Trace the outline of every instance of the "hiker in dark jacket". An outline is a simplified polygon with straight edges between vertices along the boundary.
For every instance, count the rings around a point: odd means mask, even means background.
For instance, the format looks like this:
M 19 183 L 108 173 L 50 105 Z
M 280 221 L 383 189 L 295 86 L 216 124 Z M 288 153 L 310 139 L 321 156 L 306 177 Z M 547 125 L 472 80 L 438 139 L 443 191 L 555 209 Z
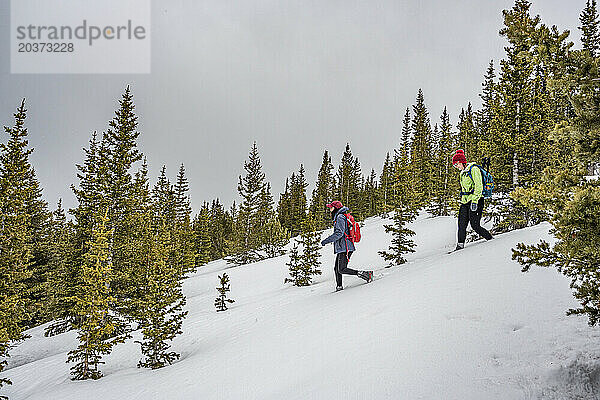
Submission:
M 467 227 L 470 223 L 474 231 L 487 240 L 494 239 L 489 231 L 484 228 L 480 225 L 484 204 L 484 197 L 482 196 L 483 186 L 481 171 L 478 166 L 473 163 L 468 164 L 463 150 L 458 149 L 452 159 L 453 166 L 460 170 L 460 174 L 461 196 L 460 200 L 461 204 L 459 211 L 458 224 L 458 242 L 455 250 L 460 250 L 464 248 L 465 244 Z
M 334 227 L 334 233 L 322 241 L 320 245 L 324 246 L 329 243 L 333 242 L 334 246 L 334 254 L 336 254 L 336 259 L 334 269 L 337 284 L 336 291 L 342 290 L 342 274 L 355 275 L 363 279 L 369 283 L 372 279 L 373 271 L 358 271 L 347 267 L 351 256 L 355 249 L 354 243 L 348 239 L 349 233 L 348 221 L 345 214 L 349 212 L 348 207 L 343 206 L 338 200 L 325 205 L 330 209 Z

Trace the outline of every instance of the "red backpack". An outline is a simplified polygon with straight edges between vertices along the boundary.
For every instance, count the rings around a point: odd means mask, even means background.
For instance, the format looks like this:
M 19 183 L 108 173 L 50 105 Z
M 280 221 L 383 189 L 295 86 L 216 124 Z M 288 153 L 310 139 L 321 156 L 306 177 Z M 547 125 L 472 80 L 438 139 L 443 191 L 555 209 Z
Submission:
M 355 221 L 354 217 L 349 213 L 347 213 L 343 215 L 345 215 L 349 226 L 349 234 L 346 234 L 346 238 L 355 243 L 360 241 L 361 239 L 361 235 L 360 228 L 359 224 Z

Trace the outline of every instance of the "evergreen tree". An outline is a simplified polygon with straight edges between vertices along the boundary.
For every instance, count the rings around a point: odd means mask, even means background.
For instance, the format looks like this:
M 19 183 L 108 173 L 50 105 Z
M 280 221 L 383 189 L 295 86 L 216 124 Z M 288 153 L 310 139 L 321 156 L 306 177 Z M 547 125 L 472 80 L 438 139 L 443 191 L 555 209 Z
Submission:
M 385 232 L 393 234 L 392 243 L 389 248 L 389 251 L 381 251 L 377 252 L 382 256 L 384 260 L 389 261 L 389 266 L 400 265 L 406 263 L 405 254 L 414 252 L 414 243 L 409 237 L 416 235 L 413 231 L 405 227 L 406 224 L 414 220 L 415 216 L 410 207 L 404 205 L 400 205 L 394 210 L 393 224 L 384 224 Z
M 26 115 L 24 98 L 14 115 L 15 123 L 13 127 L 3 127 L 9 138 L 6 144 L 1 144 L 0 151 L 0 196 L 2 211 L 5 220 L 2 235 L 6 235 L 5 244 L 6 260 L 15 258 L 17 272 L 21 268 L 20 264 L 24 261 L 27 271 L 23 279 L 24 286 L 21 295 L 26 308 L 20 323 L 27 328 L 48 321 L 48 301 L 46 293 L 47 281 L 52 266 L 50 262 L 52 247 L 50 240 L 51 216 L 47 209 L 47 203 L 41 198 L 42 190 L 29 159 L 34 149 L 28 147 L 28 131 L 25 125 Z
M 211 212 L 207 203 L 205 202 L 200 210 L 199 214 L 194 218 L 193 227 L 195 236 L 195 264 L 197 268 L 207 263 L 213 259 L 211 255 L 213 242 L 211 236 L 211 227 L 217 227 L 218 225 L 213 224 L 213 221 L 211 217 Z
M 47 278 L 48 285 L 46 290 L 48 295 L 49 311 L 51 318 L 54 322 L 47 327 L 45 331 L 45 336 L 52 336 L 70 330 L 72 327 L 71 321 L 74 321 L 74 315 L 72 311 L 74 307 L 72 300 L 75 296 L 77 285 L 73 283 L 78 280 L 78 273 L 79 269 L 72 263 L 74 252 L 73 242 L 75 238 L 75 231 L 73 223 L 67 222 L 65 212 L 62 206 L 62 200 L 59 200 L 57 209 L 53 212 L 51 240 L 54 244 L 51 261 L 52 267 L 52 272 Z
M 268 213 L 260 210 L 265 208 L 266 204 L 265 199 L 267 199 L 265 176 L 262 170 L 261 163 L 256 144 L 254 142 L 248 160 L 244 164 L 244 169 L 246 173 L 245 177 L 239 176 L 238 192 L 242 200 L 236 215 L 232 237 L 228 251 L 231 255 L 226 259 L 230 262 L 237 265 L 248 264 L 259 260 L 262 258 L 259 251 L 263 237 L 260 232 L 262 228 L 261 221 Z
M 40 199 L 41 189 L 38 184 L 33 169 L 28 160 L 33 150 L 27 148 L 27 130 L 25 126 L 26 112 L 24 99 L 15 114 L 15 126 L 3 128 L 9 136 L 8 143 L 0 143 L 0 357 L 7 357 L 11 342 L 22 339 L 23 324 L 28 318 L 31 302 L 29 296 L 31 286 L 27 284 L 35 272 L 34 263 L 34 212 L 40 213 L 43 209 L 43 204 Z M 11 383 L 7 378 L 1 378 L 0 386 Z M 0 360 L 0 371 L 5 367 L 6 361 Z
M 114 345 L 125 340 L 120 336 L 110 338 L 115 330 L 115 326 L 111 324 L 107 318 L 110 302 L 115 300 L 110 294 L 110 283 L 113 276 L 112 265 L 110 259 L 109 244 L 112 231 L 107 229 L 108 218 L 99 216 L 97 225 L 92 232 L 92 239 L 88 245 L 88 251 L 84 257 L 84 263 L 81 267 L 81 283 L 74 299 L 75 305 L 74 309 L 80 318 L 77 325 L 80 344 L 76 349 L 69 352 L 68 362 L 77 362 L 71 369 L 72 379 L 76 380 L 97 379 L 102 378 L 102 373 L 99 368 L 102 356 L 110 353 Z
M 289 184 L 290 178 L 286 178 L 284 193 L 280 194 L 280 198 L 277 207 L 277 211 L 278 219 L 281 225 L 291 230 L 292 221 L 291 210 L 291 199 L 290 186 Z M 293 173 L 291 177 L 292 180 L 295 180 L 295 173 Z
M 299 171 L 292 183 L 290 192 L 292 225 L 290 231 L 291 236 L 295 236 L 301 232 L 301 225 L 306 217 L 307 207 L 306 187 L 309 185 L 306 183 L 304 166 L 301 164 Z
M 278 206 L 278 216 L 282 226 L 289 232 L 292 237 L 298 235 L 301 231 L 301 223 L 306 218 L 307 208 L 306 188 L 308 186 L 305 179 L 305 172 L 302 164 L 297 174 L 293 172 L 289 179 L 286 179 L 286 185 L 284 193 L 280 196 L 280 200 Z
M 445 106 L 440 119 L 440 129 L 438 146 L 436 150 L 435 165 L 435 172 L 436 181 L 433 188 L 434 202 L 430 210 L 434 216 L 450 215 L 451 203 L 459 188 L 451 166 L 451 160 L 456 144 L 456 139 L 452 129 L 449 116 Z
M 178 174 L 176 183 L 174 187 L 175 207 L 175 215 L 177 220 L 180 224 L 184 224 L 189 223 L 190 219 L 191 211 L 190 201 L 188 196 L 189 188 L 188 181 L 185 175 L 185 169 L 184 164 L 181 164 Z
M 181 163 L 176 183 L 173 189 L 175 200 L 175 214 L 176 222 L 172 228 L 171 238 L 175 245 L 172 254 L 175 264 L 177 264 L 184 274 L 194 272 L 196 267 L 196 255 L 194 245 L 195 235 L 192 226 L 190 201 L 188 192 L 189 188 L 187 179 L 185 175 L 185 167 Z
M 336 185 L 333 196 L 351 209 L 355 218 L 359 220 L 362 219 L 361 201 L 360 196 L 362 188 L 362 175 L 359 161 L 352 154 L 349 144 L 347 144 L 336 175 Z
M 394 185 L 393 181 L 394 173 L 394 163 L 390 156 L 389 152 L 388 152 L 382 168 L 382 172 L 379 179 L 379 193 L 378 197 L 380 202 L 380 208 L 383 216 L 387 216 L 389 211 L 391 210 L 394 202 L 393 197 L 393 189 Z
M 574 150 L 568 159 L 563 159 L 545 169 L 538 183 L 528 188 L 521 188 L 513 193 L 513 198 L 526 208 L 549 214 L 553 227 L 552 232 L 557 240 L 552 244 L 542 240 L 536 245 L 519 244 L 513 251 L 513 258 L 523 265 L 523 271 L 527 271 L 534 265 L 545 267 L 555 267 L 561 273 L 570 278 L 574 296 L 580 302 L 580 307 L 568 310 L 568 314 L 583 314 L 587 316 L 590 325 L 597 325 L 600 321 L 600 277 L 599 272 L 600 262 L 600 181 L 586 179 L 584 175 L 588 166 L 600 162 L 600 96 L 597 83 L 600 78 L 600 61 L 587 50 L 573 52 L 569 61 L 575 68 L 558 83 L 571 93 L 575 116 L 569 121 L 557 125 L 553 133 L 555 140 L 571 144 Z
M 299 249 L 299 244 L 296 239 L 292 248 L 290 251 L 290 260 L 286 264 L 289 268 L 290 277 L 284 279 L 284 283 L 291 283 L 295 286 L 307 286 L 304 272 L 300 254 Z
M 289 235 L 287 230 L 281 226 L 278 220 L 273 213 L 271 217 L 263 227 L 263 237 L 262 250 L 264 253 L 266 258 L 273 258 L 285 254 L 285 250 L 283 247 L 289 243 Z
M 171 224 L 175 223 L 177 216 L 177 208 L 178 206 L 175 191 L 166 174 L 166 167 L 164 164 L 158 179 L 152 190 L 152 199 L 153 205 L 156 215 L 162 217 Z
M 330 218 L 329 213 L 325 205 L 333 199 L 333 189 L 334 185 L 332 171 L 333 167 L 330 156 L 327 151 L 325 151 L 323 157 L 322 163 L 318 173 L 317 182 L 313 191 L 309 209 L 309 213 L 314 217 L 318 229 L 323 229 L 329 226 L 330 222 Z
M 312 283 L 313 275 L 321 275 L 320 267 L 321 263 L 319 259 L 321 255 L 320 252 L 320 234 L 316 229 L 316 221 L 310 217 L 303 221 L 302 228 L 302 232 L 299 238 L 295 242 L 290 254 L 290 260 L 287 264 L 290 271 L 290 278 L 286 278 L 284 283 L 290 282 L 297 286 L 308 286 Z M 302 246 L 302 254 L 299 253 L 299 246 Z
M 413 136 L 410 159 L 410 168 L 413 175 L 414 184 L 418 193 L 418 198 L 421 206 L 424 206 L 430 199 L 432 195 L 432 187 L 431 183 L 432 171 L 432 132 L 427 109 L 425 105 L 423 93 L 421 89 L 419 89 L 415 105 L 413 107 L 414 114 L 411 125 Z
M 143 264 L 142 224 L 144 208 L 148 207 L 149 197 L 144 167 L 141 167 L 142 173 L 136 178 L 133 173 L 136 163 L 144 159 L 137 146 L 137 140 L 140 134 L 137 130 L 138 119 L 134 112 L 135 106 L 128 86 L 119 101 L 119 106 L 103 138 L 99 154 L 101 168 L 99 176 L 100 193 L 107 208 L 109 229 L 113 232 L 109 244 L 109 251 L 113 272 L 113 278 L 110 283 L 110 293 L 116 300 L 111 306 L 113 323 L 117 325 L 116 332 L 122 333 L 129 329 L 127 321 L 135 310 L 136 298 L 142 294 L 135 281 Z
M 588 51 L 591 57 L 596 57 L 599 55 L 600 47 L 600 36 L 599 23 L 600 23 L 598 14 L 596 0 L 587 0 L 586 5 L 580 15 L 579 19 L 581 24 L 580 28 L 582 32 L 581 41 L 583 45 L 583 50 Z
M 400 147 L 396 153 L 396 157 L 406 156 L 406 158 L 410 160 L 411 152 L 412 135 L 411 124 L 411 120 L 410 109 L 411 108 L 407 107 L 405 113 L 403 121 L 403 125 L 401 133 L 401 138 Z
M 475 127 L 474 117 L 471 104 L 469 103 L 466 110 L 462 109 L 459 117 L 458 130 L 458 147 L 463 149 L 469 161 L 477 161 L 480 157 L 478 146 L 479 144 L 479 140 L 478 133 Z
M 227 298 L 227 294 L 230 290 L 229 277 L 226 272 L 222 274 L 224 275 L 219 276 L 220 282 L 220 287 L 217 287 L 217 291 L 219 292 L 219 296 L 215 300 L 215 307 L 217 308 L 217 312 L 222 311 L 228 310 L 227 303 L 231 303 L 235 302 L 234 300 Z
M 179 358 L 179 354 L 167 351 L 171 347 L 167 342 L 172 341 L 177 335 L 182 333 L 181 328 L 183 320 L 188 312 L 183 310 L 186 300 L 182 292 L 182 282 L 184 278 L 181 267 L 170 255 L 170 248 L 174 246 L 170 228 L 164 218 L 157 218 L 152 224 L 152 214 L 147 214 L 144 222 L 145 244 L 146 251 L 143 273 L 140 280 L 143 295 L 138 298 L 139 303 L 136 309 L 136 319 L 143 335 L 143 339 L 135 342 L 140 343 L 143 357 L 139 362 L 138 367 L 156 369 L 166 366 Z
M 361 198 L 363 199 L 364 203 L 363 207 L 364 217 L 365 218 L 377 215 L 379 213 L 380 207 L 379 191 L 376 172 L 372 169 L 371 173 L 365 181 L 364 185 L 364 189 Z
M 404 254 L 410 252 L 414 252 L 414 242 L 409 238 L 415 234 L 412 230 L 405 227 L 405 224 L 413 221 L 416 217 L 417 211 L 423 201 L 417 198 L 421 193 L 415 186 L 413 180 L 413 172 L 410 166 L 410 162 L 406 154 L 402 152 L 395 162 L 394 173 L 394 178 L 396 197 L 393 219 L 393 224 L 384 225 L 385 231 L 392 234 L 392 244 L 387 251 L 380 251 L 379 253 L 385 260 L 390 262 L 389 266 L 398 265 L 405 263 Z
M 228 211 L 225 210 L 223 206 L 219 201 L 219 199 L 212 200 L 210 211 L 210 223 L 211 229 L 208 230 L 212 242 L 210 248 L 211 252 L 210 259 L 214 260 L 223 258 L 226 254 L 226 242 L 231 237 L 232 227 L 232 218 Z
M 68 266 L 60 273 L 55 276 L 57 281 L 52 285 L 57 288 L 64 288 L 64 293 L 60 294 L 54 311 L 56 320 L 47 328 L 45 335 L 52 336 L 76 328 L 80 321 L 80 317 L 75 310 L 75 304 L 76 294 L 80 289 L 82 270 L 92 237 L 97 221 L 98 210 L 107 209 L 108 205 L 103 193 L 102 180 L 106 173 L 105 141 L 98 142 L 96 132 L 93 132 L 88 149 L 84 149 L 85 157 L 84 163 L 76 165 L 78 171 L 79 187 L 72 185 L 71 187 L 78 201 L 77 207 L 69 211 L 74 216 L 73 249 Z

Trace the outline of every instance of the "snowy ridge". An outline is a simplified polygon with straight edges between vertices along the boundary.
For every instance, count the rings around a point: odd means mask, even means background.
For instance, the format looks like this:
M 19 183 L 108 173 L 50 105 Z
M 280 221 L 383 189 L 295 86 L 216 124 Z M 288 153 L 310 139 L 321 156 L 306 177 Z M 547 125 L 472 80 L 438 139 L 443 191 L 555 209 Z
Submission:
M 174 340 L 173 350 L 182 354 L 179 362 L 156 371 L 135 368 L 141 352 L 133 340 L 116 347 L 101 369 L 106 376 L 98 381 L 70 382 L 66 353 L 77 345 L 73 331 L 51 338 L 43 337 L 43 326 L 28 332 L 32 337 L 14 349 L 5 374 L 14 384 L 3 390 L 12 400 L 27 399 L 322 399 L 597 399 L 600 386 L 600 331 L 588 327 L 585 317 L 565 316 L 566 309 L 577 305 L 570 292 L 568 280 L 554 270 L 536 268 L 524 275 L 516 262 L 511 261 L 511 250 L 518 242 L 533 243 L 541 238 L 551 240 L 548 223 L 502 235 L 490 242 L 474 242 L 458 253 L 446 254 L 455 242 L 456 220 L 450 217 L 428 218 L 422 216 L 412 223 L 418 250 L 408 256 L 408 265 L 387 269 L 376 251 L 387 248 L 390 240 L 382 226 L 389 221 L 371 217 L 362 228 L 363 238 L 349 266 L 359 269 L 372 269 L 382 277 L 367 285 L 355 277 L 344 276 L 345 291 L 334 293 L 333 260 L 331 245 L 323 249 L 322 273 L 311 287 L 298 288 L 282 283 L 287 275 L 287 255 L 232 269 L 220 259 L 201 268 L 184 285 L 189 313 L 183 327 L 184 333 Z M 216 313 L 213 304 L 219 274 L 226 270 L 231 279 L 230 297 L 236 301 L 226 313 Z

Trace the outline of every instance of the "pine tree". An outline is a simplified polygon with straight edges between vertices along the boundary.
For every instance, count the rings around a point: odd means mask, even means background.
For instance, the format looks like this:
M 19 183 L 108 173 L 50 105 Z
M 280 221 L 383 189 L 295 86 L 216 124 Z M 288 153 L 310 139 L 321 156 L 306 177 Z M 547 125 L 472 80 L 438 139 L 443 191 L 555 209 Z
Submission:
M 314 216 L 318 229 L 323 229 L 330 225 L 330 217 L 325 204 L 333 200 L 333 189 L 334 185 L 332 171 L 333 167 L 330 156 L 327 151 L 325 151 L 323 157 L 322 163 L 319 171 L 315 188 L 313 191 L 309 209 L 309 214 Z
M 383 216 L 387 217 L 388 213 L 392 208 L 394 202 L 393 197 L 393 186 L 394 164 L 389 152 L 388 152 L 382 168 L 382 172 L 379 179 L 379 193 L 378 197 L 380 202 L 380 206 L 381 212 Z
M 67 362 L 77 362 L 71 369 L 72 379 L 76 380 L 97 379 L 102 378 L 102 373 L 99 368 L 102 356 L 110 353 L 114 345 L 123 341 L 123 337 L 111 337 L 115 329 L 107 318 L 110 302 L 115 300 L 110 294 L 110 283 L 113 277 L 112 264 L 110 260 L 109 244 L 112 231 L 107 229 L 108 218 L 99 215 L 97 225 L 92 232 L 92 239 L 88 245 L 89 249 L 84 257 L 84 263 L 81 267 L 81 283 L 74 299 L 75 305 L 74 309 L 80 318 L 77 325 L 80 344 L 75 350 L 70 351 Z
M 287 230 L 281 226 L 278 219 L 273 214 L 262 229 L 262 234 L 263 236 L 261 249 L 266 258 L 273 258 L 285 254 L 284 246 L 288 244 L 289 240 L 289 234 Z
M 308 186 L 305 179 L 305 171 L 303 165 L 301 165 L 298 173 L 292 173 L 291 177 L 287 179 L 284 193 L 280 196 L 280 200 L 277 209 L 279 221 L 281 221 L 281 225 L 289 232 L 292 237 L 296 236 L 300 233 L 302 221 L 306 218 L 307 208 L 306 188 Z
M 406 224 L 414 220 L 415 216 L 410 207 L 404 205 L 400 205 L 394 210 L 393 224 L 384 224 L 385 232 L 393 234 L 392 243 L 389 248 L 389 251 L 381 251 L 377 252 L 382 256 L 384 260 L 389 261 L 389 266 L 400 265 L 406 263 L 405 254 L 414 252 L 414 242 L 409 238 L 415 235 L 415 232 L 405 227 Z
M 556 165 L 551 165 L 545 169 L 538 182 L 530 187 L 516 190 L 512 197 L 527 209 L 549 214 L 553 234 L 557 240 L 552 244 L 542 241 L 535 245 L 518 244 L 513 251 L 513 258 L 523 265 L 523 271 L 527 271 L 534 265 L 545 267 L 553 267 L 566 276 L 570 278 L 574 296 L 580 302 L 580 307 L 568 310 L 568 314 L 583 314 L 587 316 L 589 324 L 593 326 L 600 322 L 600 278 L 598 273 L 600 262 L 600 182 L 596 180 L 588 180 L 584 176 L 589 165 L 600 162 L 600 96 L 597 82 L 600 78 L 600 61 L 587 50 L 572 52 L 569 62 L 576 67 L 559 81 L 559 85 L 570 91 L 575 115 L 570 121 L 561 123 L 556 126 L 552 136 L 556 140 L 573 147 L 568 158 L 557 160 Z
M 479 154 L 485 157 L 491 155 L 493 147 L 492 145 L 493 141 L 491 135 L 495 132 L 492 128 L 492 121 L 498 109 L 498 99 L 495 79 L 496 77 L 493 60 L 491 59 L 482 84 L 483 89 L 479 96 L 482 102 L 482 108 L 476 114 L 476 128 L 478 132 L 479 142 L 477 146 Z
M 134 112 L 135 107 L 130 89 L 127 87 L 121 98 L 113 119 L 109 121 L 109 128 L 103 136 L 99 154 L 101 169 L 99 176 L 100 193 L 107 207 L 109 229 L 113 232 L 109 244 L 109 251 L 113 272 L 113 278 L 110 283 L 110 293 L 117 300 L 110 305 L 113 312 L 110 316 L 119 334 L 124 333 L 130 329 L 128 321 L 135 310 L 136 298 L 142 294 L 139 289 L 139 285 L 135 282 L 143 265 L 142 219 L 145 208 L 149 206 L 150 198 L 147 186 L 147 177 L 144 172 L 136 177 L 133 172 L 138 162 L 144 159 L 136 144 L 140 133 L 137 129 L 138 119 Z M 140 171 L 145 171 L 143 164 Z
M 262 170 L 261 163 L 256 143 L 254 142 L 249 155 L 249 159 L 244 164 L 244 169 L 246 173 L 245 177 L 239 176 L 238 192 L 242 200 L 236 215 L 232 237 L 228 251 L 231 255 L 226 259 L 231 263 L 238 265 L 248 264 L 259 260 L 262 258 L 259 251 L 263 237 L 260 232 L 262 228 L 261 224 L 269 213 L 264 211 L 266 204 L 265 199 L 267 199 L 265 176 Z
M 393 224 L 388 224 L 384 225 L 385 231 L 392 234 L 392 244 L 387 251 L 380 251 L 379 253 L 385 260 L 390 262 L 389 266 L 398 265 L 405 263 L 404 253 L 414 252 L 414 242 L 409 238 L 416 233 L 404 226 L 416 218 L 416 214 L 423 201 L 416 196 L 422 195 L 415 186 L 413 180 L 413 172 L 410 167 L 410 162 L 406 153 L 401 152 L 399 157 L 396 158 L 394 169 L 394 178 L 396 197 L 393 219 Z
M 286 264 L 289 268 L 290 277 L 284 279 L 284 283 L 291 283 L 296 286 L 306 286 L 305 281 L 303 266 L 301 260 L 299 250 L 299 244 L 296 239 L 292 248 L 290 251 L 290 260 Z
M 217 312 L 222 311 L 228 310 L 227 303 L 234 303 L 235 301 L 231 299 L 227 298 L 227 294 L 230 290 L 229 277 L 227 273 L 223 273 L 223 275 L 219 277 L 220 283 L 220 287 L 216 288 L 219 293 L 219 295 L 215 300 L 214 304 L 217 309 Z
M 316 221 L 312 218 L 308 218 L 303 222 L 302 231 L 300 238 L 300 243 L 303 248 L 301 258 L 307 277 L 308 284 L 312 283 L 312 276 L 317 275 L 321 275 L 322 271 L 320 269 L 321 262 L 320 261 L 321 251 L 320 239 L 321 235 L 317 228 Z
M 421 206 L 427 205 L 432 195 L 432 186 L 431 182 L 432 172 L 432 131 L 427 109 L 425 105 L 423 93 L 421 89 L 419 89 L 415 105 L 413 107 L 414 114 L 411 125 L 411 129 L 413 134 L 413 140 L 411 148 L 410 163 L 410 168 L 413 175 L 414 184 L 418 192 L 418 198 Z
M 189 188 L 188 181 L 185 175 L 185 169 L 184 164 L 181 164 L 178 174 L 176 183 L 174 187 L 175 207 L 175 215 L 176 219 L 180 224 L 184 224 L 189 223 L 190 219 L 191 211 L 190 201 L 188 196 Z
M 105 156 L 105 141 L 99 142 L 95 130 L 89 142 L 89 148 L 83 150 L 86 156 L 83 164 L 76 165 L 78 172 L 79 187 L 71 186 L 78 202 L 77 207 L 69 211 L 75 217 L 74 226 L 72 252 L 67 268 L 55 278 L 60 281 L 53 284 L 56 288 L 64 287 L 65 293 L 56 304 L 55 315 L 57 320 L 48 327 L 45 334 L 51 336 L 76 328 L 80 321 L 80 317 L 75 311 L 76 292 L 80 290 L 79 286 L 81 282 L 82 266 L 85 262 L 85 257 L 89 250 L 89 244 L 92 240 L 93 231 L 97 223 L 98 216 L 98 210 L 109 209 L 103 193 L 102 180 L 106 173 Z
M 5 220 L 9 225 L 4 227 L 3 235 L 7 235 L 6 246 L 7 258 L 16 257 L 22 260 L 27 259 L 26 265 L 27 273 L 23 280 L 24 288 L 21 294 L 26 307 L 21 324 L 27 328 L 48 321 L 47 277 L 50 273 L 52 246 L 50 239 L 50 227 L 51 215 L 48 211 L 46 202 L 41 198 L 42 190 L 29 159 L 34 149 L 28 147 L 28 131 L 25 125 L 26 116 L 25 99 L 23 99 L 14 116 L 16 125 L 3 128 L 9 137 L 7 144 L 1 144 L 0 173 L 0 198 Z M 21 257 L 16 255 L 22 251 Z M 14 260 L 19 265 L 20 261 Z
M 364 214 L 364 218 L 372 217 L 373 216 L 378 215 L 380 208 L 379 190 L 376 172 L 373 168 L 369 177 L 365 180 L 363 192 L 361 197 L 364 201 L 364 207 L 363 205 Z
M 355 218 L 359 220 L 362 219 L 362 211 L 360 194 L 362 189 L 362 176 L 360 162 L 352 154 L 349 144 L 347 144 L 340 163 L 336 177 L 336 186 L 334 192 L 334 197 L 351 209 Z
M 600 36 L 599 23 L 600 23 L 598 14 L 596 0 L 587 0 L 586 5 L 580 15 L 579 19 L 581 24 L 580 28 L 582 32 L 581 41 L 583 45 L 583 50 L 588 51 L 591 57 L 596 57 L 599 55 L 600 47 Z
M 290 178 L 286 178 L 285 188 L 283 193 L 280 194 L 280 196 L 277 207 L 277 211 L 278 219 L 281 225 L 286 228 L 291 229 L 292 222 L 291 209 L 291 199 L 290 186 L 289 184 Z M 291 177 L 292 180 L 295 180 L 295 173 L 293 173 Z
M 456 139 L 452 129 L 449 116 L 445 106 L 440 119 L 440 127 L 439 140 L 436 152 L 435 162 L 436 180 L 433 191 L 434 195 L 434 202 L 430 210 L 434 216 L 445 216 L 450 215 L 451 203 L 459 188 L 456 180 L 453 175 L 453 170 L 451 166 L 451 158 L 456 145 Z
M 172 231 L 165 219 L 159 217 L 152 221 L 152 214 L 147 214 L 144 222 L 145 244 L 146 251 L 143 273 L 140 280 L 142 296 L 137 299 L 138 303 L 135 318 L 143 335 L 143 339 L 135 342 L 140 344 L 143 357 L 138 363 L 138 367 L 157 369 L 172 363 L 179 358 L 179 354 L 167 351 L 171 347 L 167 342 L 172 341 L 177 335 L 182 333 L 181 326 L 188 311 L 182 311 L 186 301 L 182 291 L 182 286 L 184 275 L 180 265 L 174 260 L 170 254 L 173 245 Z
M 185 274 L 195 271 L 196 265 L 196 256 L 194 247 L 195 235 L 193 231 L 191 219 L 191 209 L 189 195 L 189 187 L 187 179 L 185 175 L 185 167 L 181 163 L 176 183 L 173 189 L 175 206 L 175 223 L 173 227 L 171 236 L 174 244 L 173 255 L 174 261 Z
M 200 210 L 199 214 L 195 218 L 193 224 L 193 228 L 195 236 L 195 264 L 197 268 L 207 263 L 212 260 L 211 254 L 212 252 L 212 248 L 211 227 L 216 227 L 211 218 L 211 212 L 208 206 L 208 203 L 205 202 Z
M 62 200 L 59 200 L 57 208 L 53 213 L 51 240 L 54 244 L 51 261 L 52 267 L 52 272 L 47 278 L 48 285 L 47 289 L 50 317 L 54 322 L 47 327 L 45 331 L 45 336 L 53 336 L 71 329 L 73 327 L 71 323 L 74 320 L 72 299 L 74 298 L 77 285 L 73 283 L 78 280 L 78 273 L 79 269 L 73 264 L 74 254 L 75 228 L 72 222 L 67 222 L 65 212 L 62 206 Z
M 475 127 L 475 123 L 471 103 L 469 103 L 466 109 L 462 109 L 459 117 L 458 130 L 458 147 L 464 150 L 467 158 L 470 161 L 476 161 L 480 158 L 478 146 L 479 144 L 479 140 L 478 133 Z
M 211 204 L 209 219 L 211 228 L 209 234 L 212 242 L 210 248 L 211 249 L 210 260 L 222 259 L 226 254 L 226 245 L 227 241 L 231 236 L 233 220 L 230 214 L 224 208 L 218 199 L 214 199 Z
M 396 156 L 400 156 L 405 155 L 410 161 L 412 142 L 411 117 L 410 113 L 410 109 L 411 108 L 407 107 L 405 113 L 403 121 L 403 125 L 401 133 L 401 140 L 400 145 L 399 152 L 400 153 L 396 152 Z
M 321 255 L 320 250 L 320 234 L 316 229 L 316 222 L 313 218 L 309 217 L 302 223 L 302 232 L 299 238 L 295 242 L 290 254 L 290 259 L 288 263 L 290 274 L 290 278 L 285 278 L 284 283 L 291 283 L 296 286 L 308 286 L 312 283 L 313 275 L 321 275 L 320 267 L 321 263 L 319 259 Z M 300 245 L 302 248 L 302 253 L 300 254 L 299 249 Z
M 175 223 L 177 216 L 177 201 L 175 191 L 166 174 L 166 167 L 164 164 L 158 179 L 152 190 L 152 200 L 154 209 L 157 215 L 163 218 L 171 224 Z
M 32 277 L 34 260 L 33 251 L 34 243 L 33 218 L 32 211 L 41 206 L 39 202 L 40 189 L 28 159 L 33 150 L 27 148 L 27 130 L 25 126 L 26 112 L 24 99 L 15 114 L 15 124 L 12 128 L 4 126 L 4 130 L 9 136 L 8 143 L 0 143 L 0 357 L 7 357 L 11 342 L 22 339 L 23 324 L 28 318 L 27 314 L 31 302 L 28 297 L 30 291 L 26 281 Z M 0 386 L 11 383 L 7 378 L 1 378 Z M 0 372 L 7 362 L 3 359 L 0 363 Z
M 291 236 L 295 236 L 300 233 L 302 223 L 306 217 L 307 206 L 306 189 L 308 185 L 305 179 L 305 172 L 304 167 L 301 163 L 298 173 L 293 180 L 290 190 L 291 223 L 290 232 Z

